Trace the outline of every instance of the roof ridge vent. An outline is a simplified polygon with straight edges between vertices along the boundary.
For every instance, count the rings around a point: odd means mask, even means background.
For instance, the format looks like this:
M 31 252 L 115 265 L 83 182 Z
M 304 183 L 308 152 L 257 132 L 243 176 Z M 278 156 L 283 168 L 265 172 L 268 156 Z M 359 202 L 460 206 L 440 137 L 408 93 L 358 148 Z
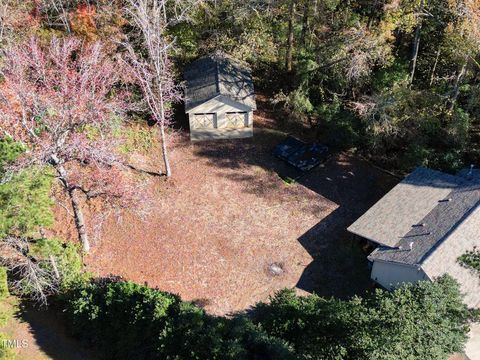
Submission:
M 412 241 L 410 242 L 409 242 L 407 247 L 405 248 L 401 245 L 396 248 L 396 249 L 401 250 L 411 251 L 413 248 L 414 242 Z
M 425 227 L 426 225 L 426 223 L 420 223 L 412 225 L 412 227 Z

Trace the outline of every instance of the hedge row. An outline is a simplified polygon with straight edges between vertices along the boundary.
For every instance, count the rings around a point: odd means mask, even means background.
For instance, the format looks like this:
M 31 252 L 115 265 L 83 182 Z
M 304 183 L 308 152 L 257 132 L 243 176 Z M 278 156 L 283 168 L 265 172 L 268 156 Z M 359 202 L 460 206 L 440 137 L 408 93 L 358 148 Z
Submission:
M 285 341 L 269 336 L 244 316 L 230 318 L 209 316 L 205 311 L 191 303 L 184 302 L 177 296 L 130 282 L 98 280 L 76 288 L 63 298 L 68 320 L 75 336 L 100 349 L 106 358 L 111 359 L 262 359 L 296 359 L 293 351 Z
M 414 359 L 419 360 L 446 359 L 449 354 L 461 350 L 466 340 L 470 313 L 464 304 L 457 283 L 449 277 L 444 277 L 434 283 L 422 282 L 416 285 L 407 285 L 393 292 L 379 291 L 364 299 L 357 297 L 349 300 L 327 299 L 316 296 L 299 297 L 291 290 L 280 291 L 267 303 L 258 303 L 249 315 L 242 314 L 229 318 L 212 316 L 191 303 L 182 301 L 178 296 L 129 282 L 112 279 L 82 282 L 61 299 L 69 323 L 74 334 L 99 350 L 108 359 L 274 359 L 352 359 L 359 360 L 382 359 Z

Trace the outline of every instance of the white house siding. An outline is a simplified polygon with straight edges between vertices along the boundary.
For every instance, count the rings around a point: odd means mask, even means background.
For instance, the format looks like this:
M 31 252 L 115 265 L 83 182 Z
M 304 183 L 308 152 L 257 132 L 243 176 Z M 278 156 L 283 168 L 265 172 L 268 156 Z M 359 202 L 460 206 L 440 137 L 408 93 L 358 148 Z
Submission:
M 389 290 L 391 290 L 399 285 L 403 283 L 414 283 L 421 280 L 428 280 L 427 275 L 420 269 L 418 267 L 380 261 L 374 261 L 371 273 L 371 278 L 383 287 Z
M 480 207 L 477 207 L 464 221 L 455 228 L 452 232 L 424 261 L 422 267 L 429 277 L 434 278 L 447 273 L 458 281 L 465 296 L 465 303 L 472 307 L 480 307 L 480 280 L 477 274 L 461 266 L 457 261 L 458 257 L 475 247 L 480 247 L 480 229 L 478 224 L 480 224 Z
M 250 107 L 236 102 L 224 96 L 220 95 L 190 110 L 189 112 L 190 134 L 191 140 L 201 140 L 233 138 L 244 138 L 253 136 L 253 112 Z M 214 128 L 197 128 L 195 118 L 199 114 L 215 114 Z M 227 119 L 227 113 L 241 113 L 245 120 L 242 125 L 239 121 L 237 127 L 232 127 L 232 122 Z

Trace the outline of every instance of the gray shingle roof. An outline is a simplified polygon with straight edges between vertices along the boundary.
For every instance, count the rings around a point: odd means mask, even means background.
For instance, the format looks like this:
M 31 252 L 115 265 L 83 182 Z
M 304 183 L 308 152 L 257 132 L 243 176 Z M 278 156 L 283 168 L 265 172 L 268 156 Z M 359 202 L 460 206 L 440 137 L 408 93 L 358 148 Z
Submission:
M 187 112 L 199 105 L 220 95 L 223 95 L 233 100 L 249 107 L 254 111 L 256 108 L 253 83 L 249 69 L 238 61 L 231 58 L 224 54 L 218 52 L 214 54 L 200 58 L 187 66 L 184 73 L 184 77 L 186 81 L 185 96 L 185 108 Z
M 465 301 L 469 306 L 476 307 L 480 306 L 480 280 L 478 276 L 458 263 L 458 257 L 474 247 L 480 245 L 480 172 L 467 169 L 461 171 L 455 176 L 423 168 L 418 168 L 395 187 L 348 229 L 352 232 L 382 244 L 369 255 L 369 260 L 399 263 L 420 268 L 432 279 L 447 273 L 454 277 L 460 284 L 465 296 Z
M 411 231 L 412 225 L 421 223 L 423 218 L 438 205 L 438 201 L 447 197 L 453 189 L 457 187 L 462 180 L 454 176 L 424 168 L 418 168 L 396 186 L 347 229 L 351 232 L 375 242 L 390 247 L 395 247 L 402 237 Z
M 394 248 L 380 246 L 368 257 L 374 260 L 378 260 L 391 261 L 413 265 L 422 263 L 443 241 L 447 241 L 450 235 L 457 230 L 461 231 L 461 227 L 463 223 L 480 205 L 480 184 L 470 183 L 460 185 L 451 191 L 445 199 L 439 199 L 437 205 L 427 214 L 422 219 L 419 223 L 423 225 L 412 224 L 410 231 L 400 238 Z M 409 243 L 413 243 L 410 251 Z M 480 233 L 480 222 L 478 225 Z M 478 239 L 480 246 L 480 235 Z M 469 241 L 472 239 L 465 239 Z

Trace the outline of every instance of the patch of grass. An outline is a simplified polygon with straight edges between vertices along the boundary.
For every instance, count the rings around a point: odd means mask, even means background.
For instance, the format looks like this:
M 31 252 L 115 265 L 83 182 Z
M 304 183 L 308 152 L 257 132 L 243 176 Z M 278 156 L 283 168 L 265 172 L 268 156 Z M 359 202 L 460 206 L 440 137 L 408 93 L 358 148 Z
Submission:
M 7 279 L 7 269 L 4 267 L 0 267 L 0 300 L 5 299 L 9 294 Z
M 285 184 L 289 185 L 293 185 L 296 184 L 297 181 L 294 179 L 288 176 L 282 177 L 284 176 L 280 176 L 282 180 L 283 180 Z
M 148 153 L 155 145 L 158 137 L 157 128 L 147 128 L 143 126 L 139 125 L 135 125 L 121 129 L 119 135 L 125 142 L 120 146 L 120 151 L 125 154 L 133 152 L 144 154 Z
M 10 319 L 12 317 L 18 306 L 18 302 L 16 298 L 12 297 L 4 297 L 0 302 L 0 327 L 5 326 Z M 12 348 L 8 346 L 7 341 L 10 339 L 7 334 L 0 332 L 0 360 L 12 360 L 16 358 L 16 356 Z
M 10 339 L 2 333 L 0 333 L 0 359 L 3 360 L 14 360 L 16 357 L 15 353 L 14 353 L 12 348 L 11 348 L 7 345 L 7 341 Z

